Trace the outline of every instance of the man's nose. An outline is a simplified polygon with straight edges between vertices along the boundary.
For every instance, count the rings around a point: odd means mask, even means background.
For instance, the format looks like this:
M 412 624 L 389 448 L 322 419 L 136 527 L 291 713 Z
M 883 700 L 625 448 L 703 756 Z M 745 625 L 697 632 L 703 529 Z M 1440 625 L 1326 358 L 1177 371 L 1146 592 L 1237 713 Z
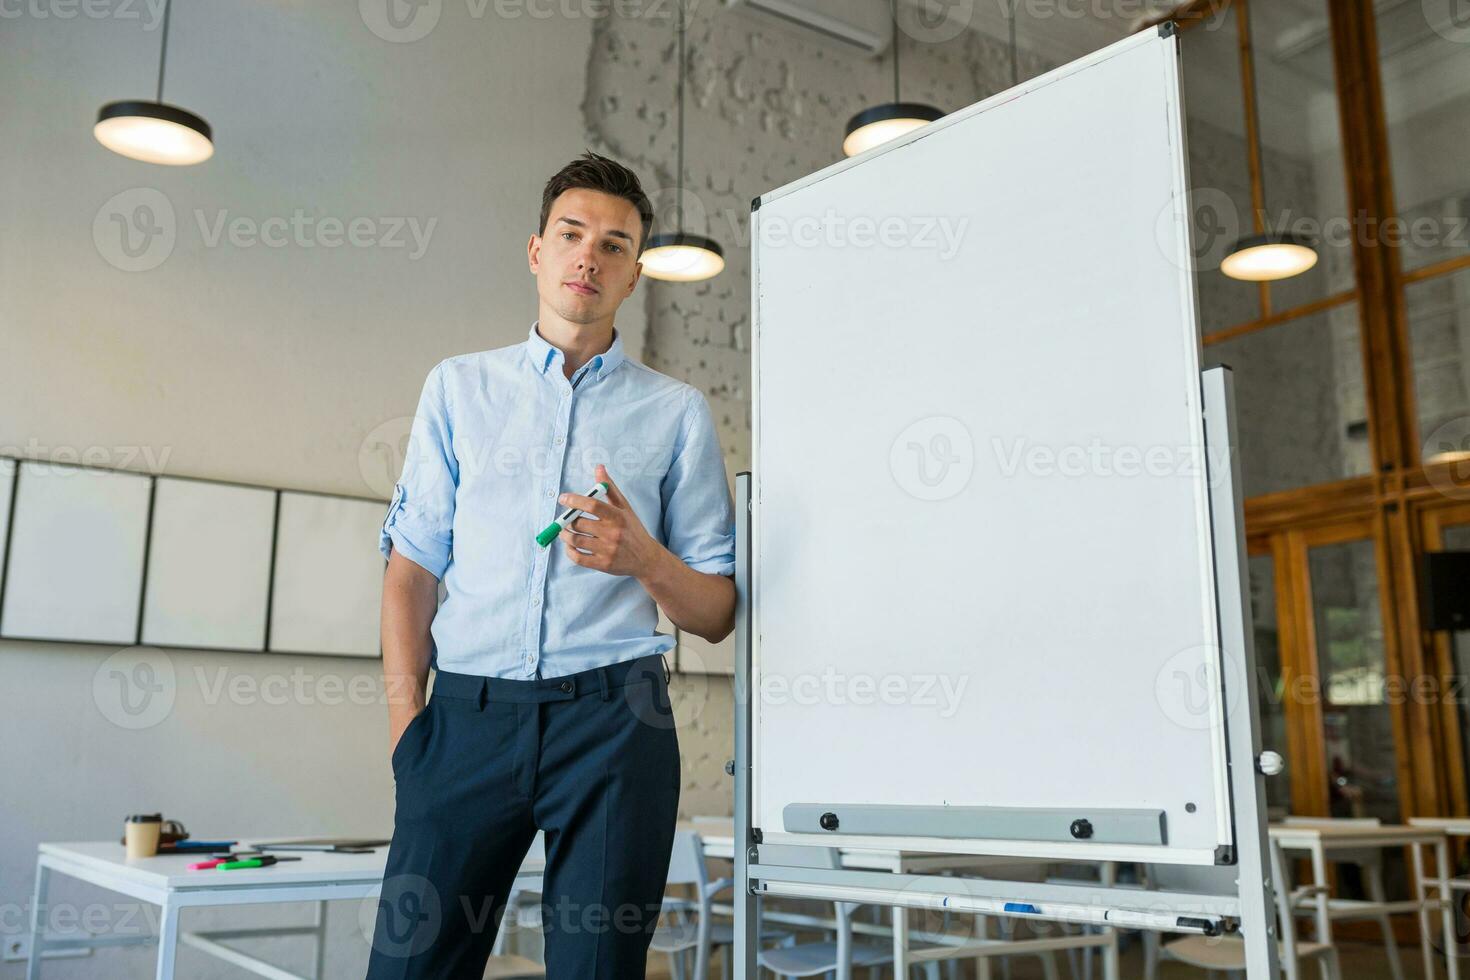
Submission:
M 580 249 L 577 254 L 577 265 L 579 269 L 594 271 L 598 269 L 597 260 L 597 252 L 589 245 Z

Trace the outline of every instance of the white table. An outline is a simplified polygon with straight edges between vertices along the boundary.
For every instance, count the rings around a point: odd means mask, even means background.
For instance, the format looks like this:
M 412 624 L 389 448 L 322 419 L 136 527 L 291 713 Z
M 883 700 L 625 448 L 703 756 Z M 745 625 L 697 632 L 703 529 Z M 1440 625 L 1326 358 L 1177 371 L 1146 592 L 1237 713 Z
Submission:
M 1447 878 L 1448 891 L 1441 891 L 1442 879 L 1421 877 L 1417 883 L 1419 897 L 1423 900 L 1429 900 L 1431 890 L 1437 892 L 1439 900 L 1448 903 L 1452 918 L 1454 902 L 1453 892 L 1457 891 L 1470 892 L 1470 878 L 1458 877 Z M 1470 838 L 1470 818 L 1412 818 L 1407 822 L 1412 826 L 1441 833 L 1449 837 Z
M 1432 827 L 1405 825 L 1356 826 L 1325 820 L 1319 824 L 1296 823 L 1270 825 L 1269 832 L 1272 845 L 1284 851 L 1304 851 L 1310 853 L 1315 886 L 1322 891 L 1311 897 L 1314 907 L 1318 942 L 1331 943 L 1332 902 L 1327 894 L 1327 854 L 1333 851 L 1375 848 L 1382 849 L 1411 848 L 1417 896 L 1414 900 L 1389 902 L 1379 896 L 1376 902 L 1354 902 L 1352 912 L 1356 917 L 1375 910 L 1389 914 L 1415 912 L 1418 916 L 1426 980 L 1433 980 L 1435 968 L 1431 936 L 1430 905 L 1440 905 L 1447 942 L 1454 934 L 1453 908 L 1450 902 L 1427 899 L 1427 887 L 1437 887 L 1442 897 L 1450 894 L 1448 842 L 1444 831 Z M 1426 878 L 1423 847 L 1433 847 L 1437 872 L 1433 878 Z M 1459 980 L 1458 958 L 1452 954 L 1446 956 L 1446 969 L 1450 980 Z M 1290 896 L 1278 896 L 1288 902 Z
M 315 936 L 315 963 L 312 978 L 322 976 L 327 900 L 366 900 L 377 896 L 381 889 L 388 848 L 384 846 L 371 853 L 274 852 L 282 856 L 298 856 L 302 859 L 256 869 L 190 871 L 187 865 L 211 858 L 211 854 L 165 855 L 129 860 L 121 843 L 111 842 L 41 843 L 32 906 L 31 945 L 26 980 L 38 978 L 44 951 L 158 944 L 156 978 L 168 980 L 173 977 L 178 946 L 181 942 L 231 963 L 251 973 L 280 980 L 307 979 L 222 944 L 221 940 L 309 934 Z M 66 875 L 158 907 L 160 911 L 158 935 L 98 935 L 81 938 L 59 938 L 48 934 L 43 925 L 52 875 Z M 186 932 L 180 930 L 180 912 L 186 908 L 239 906 L 304 901 L 318 902 L 314 923 L 304 926 Z M 543 851 L 534 844 L 517 877 L 539 879 L 544 866 Z M 281 840 L 285 836 L 240 838 L 242 850 L 248 840 Z
M 885 849 L 840 848 L 839 855 L 844 869 L 884 871 L 899 874 L 919 874 L 946 871 L 990 872 L 993 876 L 1007 868 L 1055 864 L 1054 860 L 962 854 L 941 854 Z M 734 859 L 734 821 L 728 817 L 696 816 L 678 827 L 700 833 L 705 857 L 728 860 Z M 893 976 L 904 977 L 909 963 L 933 958 L 910 954 L 910 936 L 905 908 L 893 907 L 892 912 Z M 1007 943 L 1009 955 L 1101 945 L 1098 938 L 1081 935 Z M 1112 929 L 1104 931 L 1109 938 L 1104 957 L 1105 980 L 1116 980 L 1118 967 L 1116 937 Z M 1108 862 L 1101 867 L 1101 883 L 1106 886 L 1113 885 L 1116 867 Z M 978 954 L 988 945 L 996 947 L 999 943 L 965 943 L 965 948 Z M 930 941 L 951 942 L 956 937 L 942 937 L 937 933 L 914 937 Z M 854 923 L 854 932 L 874 932 L 870 924 Z M 787 919 L 795 923 L 798 918 L 811 918 L 792 916 Z

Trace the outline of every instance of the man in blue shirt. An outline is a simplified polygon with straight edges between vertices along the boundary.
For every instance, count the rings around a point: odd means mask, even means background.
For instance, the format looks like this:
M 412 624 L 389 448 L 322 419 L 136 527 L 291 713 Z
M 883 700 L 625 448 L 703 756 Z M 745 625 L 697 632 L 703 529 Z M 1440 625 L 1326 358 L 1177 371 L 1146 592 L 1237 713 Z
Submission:
M 395 822 L 367 976 L 481 978 L 514 876 L 538 828 L 546 833 L 542 911 L 548 975 L 552 980 L 641 979 L 667 875 L 679 794 L 680 764 L 663 656 L 675 639 L 657 631 L 657 603 L 678 628 L 717 643 L 734 628 L 734 515 L 723 457 L 707 401 L 698 390 L 627 358 L 613 316 L 638 283 L 653 211 L 633 172 L 590 151 L 550 178 L 543 193 L 539 232 L 528 243 L 529 267 L 537 282 L 539 316 L 522 344 L 445 359 L 434 367 L 423 387 L 403 469 L 381 531 L 380 548 L 388 561 L 382 601 L 382 642 L 396 793 Z M 568 504 L 587 511 L 546 548 L 534 539 Z M 582 496 L 598 480 L 610 487 L 604 498 Z M 432 697 L 426 698 L 430 666 L 436 668 Z

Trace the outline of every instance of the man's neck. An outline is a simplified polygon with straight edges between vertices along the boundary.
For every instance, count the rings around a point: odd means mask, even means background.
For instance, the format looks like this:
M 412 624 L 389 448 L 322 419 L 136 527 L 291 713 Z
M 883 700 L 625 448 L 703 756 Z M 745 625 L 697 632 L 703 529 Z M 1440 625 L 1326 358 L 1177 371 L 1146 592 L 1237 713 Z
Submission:
M 540 318 L 536 327 L 543 339 L 563 352 L 564 358 L 564 374 L 569 380 L 577 370 L 599 354 L 605 353 L 611 346 L 615 335 L 612 318 L 585 324 L 576 324 L 553 315 Z

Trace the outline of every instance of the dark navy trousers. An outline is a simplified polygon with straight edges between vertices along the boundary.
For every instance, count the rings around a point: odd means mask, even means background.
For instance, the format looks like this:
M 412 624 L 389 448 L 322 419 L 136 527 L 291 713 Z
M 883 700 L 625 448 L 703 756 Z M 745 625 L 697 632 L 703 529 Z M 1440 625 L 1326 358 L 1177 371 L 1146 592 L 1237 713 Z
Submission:
M 545 832 L 546 860 L 541 906 L 548 980 L 641 980 L 666 881 L 680 789 L 680 758 L 663 657 L 656 655 L 558 677 L 520 681 L 438 671 L 428 703 L 403 732 L 391 758 L 396 785 L 395 825 L 377 911 L 367 980 L 398 978 L 482 978 L 512 882 L 538 828 Z

